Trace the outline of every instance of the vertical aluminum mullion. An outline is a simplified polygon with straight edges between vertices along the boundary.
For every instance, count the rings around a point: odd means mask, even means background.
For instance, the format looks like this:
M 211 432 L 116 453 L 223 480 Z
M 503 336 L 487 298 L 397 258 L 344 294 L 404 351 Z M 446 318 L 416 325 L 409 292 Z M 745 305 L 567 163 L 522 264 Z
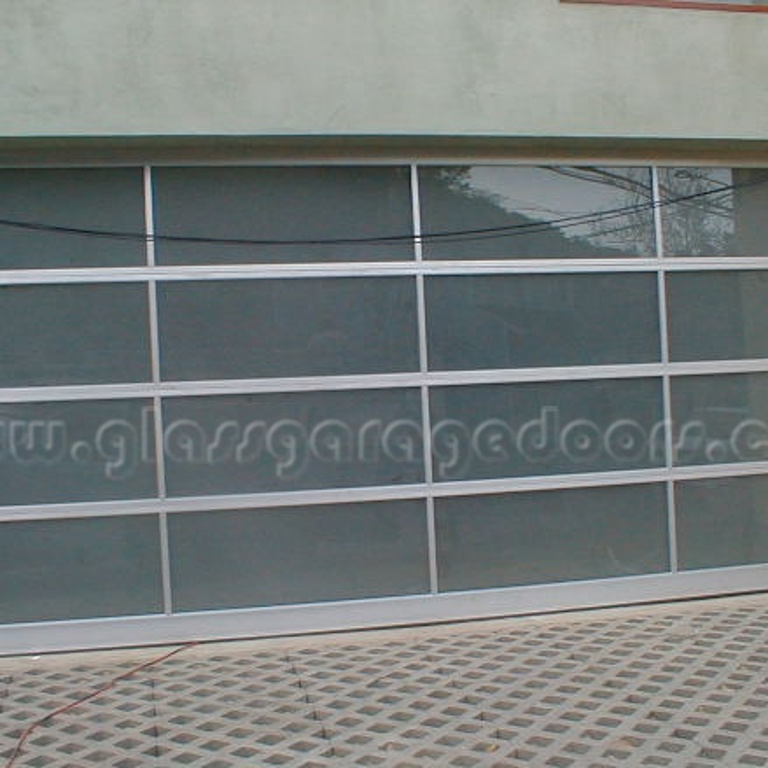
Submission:
M 151 275 L 147 282 L 150 332 L 151 371 L 154 393 L 152 398 L 154 418 L 156 477 L 159 498 L 163 500 L 167 499 L 167 490 L 164 455 L 164 432 L 163 403 L 159 391 L 161 380 L 157 285 L 155 277 Z M 159 526 L 163 603 L 164 613 L 169 616 L 172 612 L 172 596 L 167 513 L 162 511 L 159 514 Z M 153 192 L 151 167 L 146 165 L 143 169 L 147 263 L 151 273 L 156 265 Z
M 429 385 L 425 381 L 429 369 L 427 336 L 425 289 L 425 278 L 423 268 L 423 251 L 418 169 L 416 165 L 412 163 L 410 170 L 415 259 L 419 267 L 416 277 L 420 373 L 423 379 L 420 388 L 421 397 L 423 444 L 424 477 L 427 488 L 426 501 L 428 536 L 428 557 L 431 594 L 435 595 L 439 592 L 437 561 L 436 527 L 435 520 L 435 503 L 433 489 L 434 482 L 432 460 L 432 438 Z
M 661 209 L 662 201 L 658 168 L 653 165 L 651 169 L 652 177 L 653 204 L 656 250 L 656 255 L 659 262 L 657 274 L 657 282 L 659 305 L 659 327 L 661 346 L 663 397 L 663 408 L 665 444 L 665 466 L 669 473 L 674 467 L 674 441 L 672 417 L 672 406 L 670 365 L 668 308 L 667 301 L 664 238 Z M 678 572 L 679 566 L 677 540 L 675 482 L 669 476 L 666 482 L 666 489 L 668 516 L 668 540 L 671 572 Z

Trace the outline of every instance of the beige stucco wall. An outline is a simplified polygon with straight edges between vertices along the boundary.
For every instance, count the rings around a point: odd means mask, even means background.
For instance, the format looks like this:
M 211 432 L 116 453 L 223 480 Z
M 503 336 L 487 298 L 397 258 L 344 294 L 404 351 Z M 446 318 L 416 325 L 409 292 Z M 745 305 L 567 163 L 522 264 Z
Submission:
M 768 15 L 567 4 L 552 0 L 0 0 L 0 137 L 151 136 L 241 135 L 245 136 L 348 135 L 607 136 L 685 138 L 768 139 Z

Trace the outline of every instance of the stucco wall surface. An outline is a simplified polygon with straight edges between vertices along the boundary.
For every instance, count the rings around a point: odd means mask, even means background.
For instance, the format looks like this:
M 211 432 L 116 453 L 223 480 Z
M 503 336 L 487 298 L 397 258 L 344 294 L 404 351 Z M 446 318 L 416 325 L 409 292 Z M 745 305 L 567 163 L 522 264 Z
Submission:
M 392 135 L 560 136 L 768 139 L 768 15 L 561 3 L 556 0 L 0 0 L 0 137 Z

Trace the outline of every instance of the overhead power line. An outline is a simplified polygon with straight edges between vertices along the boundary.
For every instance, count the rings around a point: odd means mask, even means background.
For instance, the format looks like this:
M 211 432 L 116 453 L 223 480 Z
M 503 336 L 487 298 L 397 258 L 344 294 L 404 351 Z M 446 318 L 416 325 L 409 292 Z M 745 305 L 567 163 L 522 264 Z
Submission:
M 599 223 L 636 214 L 648 213 L 655 209 L 710 198 L 768 182 L 768 173 L 763 177 L 749 182 L 719 186 L 713 189 L 658 201 L 648 201 L 587 214 L 560 217 L 526 223 L 481 228 L 428 232 L 417 236 L 413 233 L 363 237 L 288 239 L 229 238 L 145 233 L 72 227 L 40 222 L 0 218 L 0 227 L 39 232 L 127 241 L 180 243 L 213 245 L 268 246 L 381 245 L 419 241 L 424 242 L 466 242 L 535 234 L 548 231 L 554 228 L 561 230 Z

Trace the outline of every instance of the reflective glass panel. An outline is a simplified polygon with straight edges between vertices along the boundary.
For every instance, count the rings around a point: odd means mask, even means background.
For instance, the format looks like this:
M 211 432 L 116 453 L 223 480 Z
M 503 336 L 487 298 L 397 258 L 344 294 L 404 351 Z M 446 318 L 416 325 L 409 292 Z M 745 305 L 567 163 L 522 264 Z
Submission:
M 768 256 L 768 242 L 765 237 L 765 222 L 768 209 L 768 169 L 740 168 L 671 168 L 660 170 L 660 176 L 665 254 L 672 256 Z
M 0 504 L 15 505 L 155 497 L 157 492 L 155 477 L 153 417 L 151 401 L 133 400 L 88 401 L 35 403 L 0 403 Z
M 576 275 L 501 275 L 469 277 L 428 277 L 426 283 L 427 312 L 430 367 L 442 370 L 584 365 L 659 361 L 660 357 L 656 279 L 654 275 L 638 274 L 626 275 L 580 274 Z
M 160 285 L 161 344 L 164 377 L 171 379 L 205 379 L 377 373 L 418 370 L 419 365 L 416 323 L 416 284 L 411 278 L 337 278 L 333 279 L 183 282 Z
M 434 477 L 440 481 L 636 469 L 664 464 L 664 440 L 661 387 L 660 381 L 652 379 L 615 380 L 460 386 L 435 388 L 431 392 Z
M 164 406 L 165 424 L 166 464 L 169 494 L 176 496 L 221 494 L 412 483 L 423 481 L 423 455 L 419 390 L 385 390 L 317 392 L 168 399 Z
M 715 271 L 668 273 L 667 280 L 671 358 L 678 361 L 725 359 L 768 358 L 768 271 Z
M 161 566 L 158 518 L 154 515 L 130 517 L 113 517 L 0 523 L 0 623 L 74 619 L 158 613 L 162 610 Z
M 0 324 L 4 330 L 0 338 L 0 386 L 15 387 L 41 385 L 92 384 L 147 381 L 151 378 L 148 323 L 147 290 L 146 285 L 130 284 L 88 284 L 79 285 L 0 286 Z
M 628 576 L 665 571 L 669 569 L 666 506 L 664 485 L 649 485 L 548 491 L 438 499 L 436 503 L 437 525 L 438 574 L 440 591 L 509 587 L 520 585 Z
M 146 263 L 144 236 L 145 228 L 142 170 L 135 168 L 115 168 L 111 169 L 5 169 L 0 171 L 0 269 L 136 266 Z M 131 237 L 100 236 L 98 232 L 127 234 Z M 70 232 L 66 229 L 95 230 L 97 234 Z M 27 226 L 11 226 L 20 223 Z
M 678 546 L 680 566 L 685 569 L 711 568 L 768 562 L 768 477 L 740 477 L 699 480 L 681 483 L 676 485 Z
M 172 579 L 175 610 L 185 611 L 367 598 L 425 593 L 429 591 L 429 582 L 425 506 L 423 501 L 396 501 L 365 504 L 199 513 L 175 515 L 169 518 Z
M 244 167 L 158 168 L 153 171 L 158 260 L 164 264 L 263 263 L 405 260 L 414 259 L 412 213 L 409 169 L 401 167 L 334 167 Z M 168 236 L 199 238 L 198 242 L 179 242 L 161 239 Z M 394 237 L 404 239 L 367 243 L 349 241 Z M 210 238 L 261 242 L 205 243 Z
M 680 377 L 672 380 L 672 412 L 674 424 L 674 449 L 675 461 L 678 465 L 693 464 L 714 464 L 735 462 L 768 460 L 768 373 Z
M 425 237 L 425 256 L 432 259 L 506 259 L 639 256 L 655 254 L 650 170 L 646 168 L 624 168 L 557 166 L 541 167 L 479 166 L 424 167 L 419 170 L 422 228 Z

